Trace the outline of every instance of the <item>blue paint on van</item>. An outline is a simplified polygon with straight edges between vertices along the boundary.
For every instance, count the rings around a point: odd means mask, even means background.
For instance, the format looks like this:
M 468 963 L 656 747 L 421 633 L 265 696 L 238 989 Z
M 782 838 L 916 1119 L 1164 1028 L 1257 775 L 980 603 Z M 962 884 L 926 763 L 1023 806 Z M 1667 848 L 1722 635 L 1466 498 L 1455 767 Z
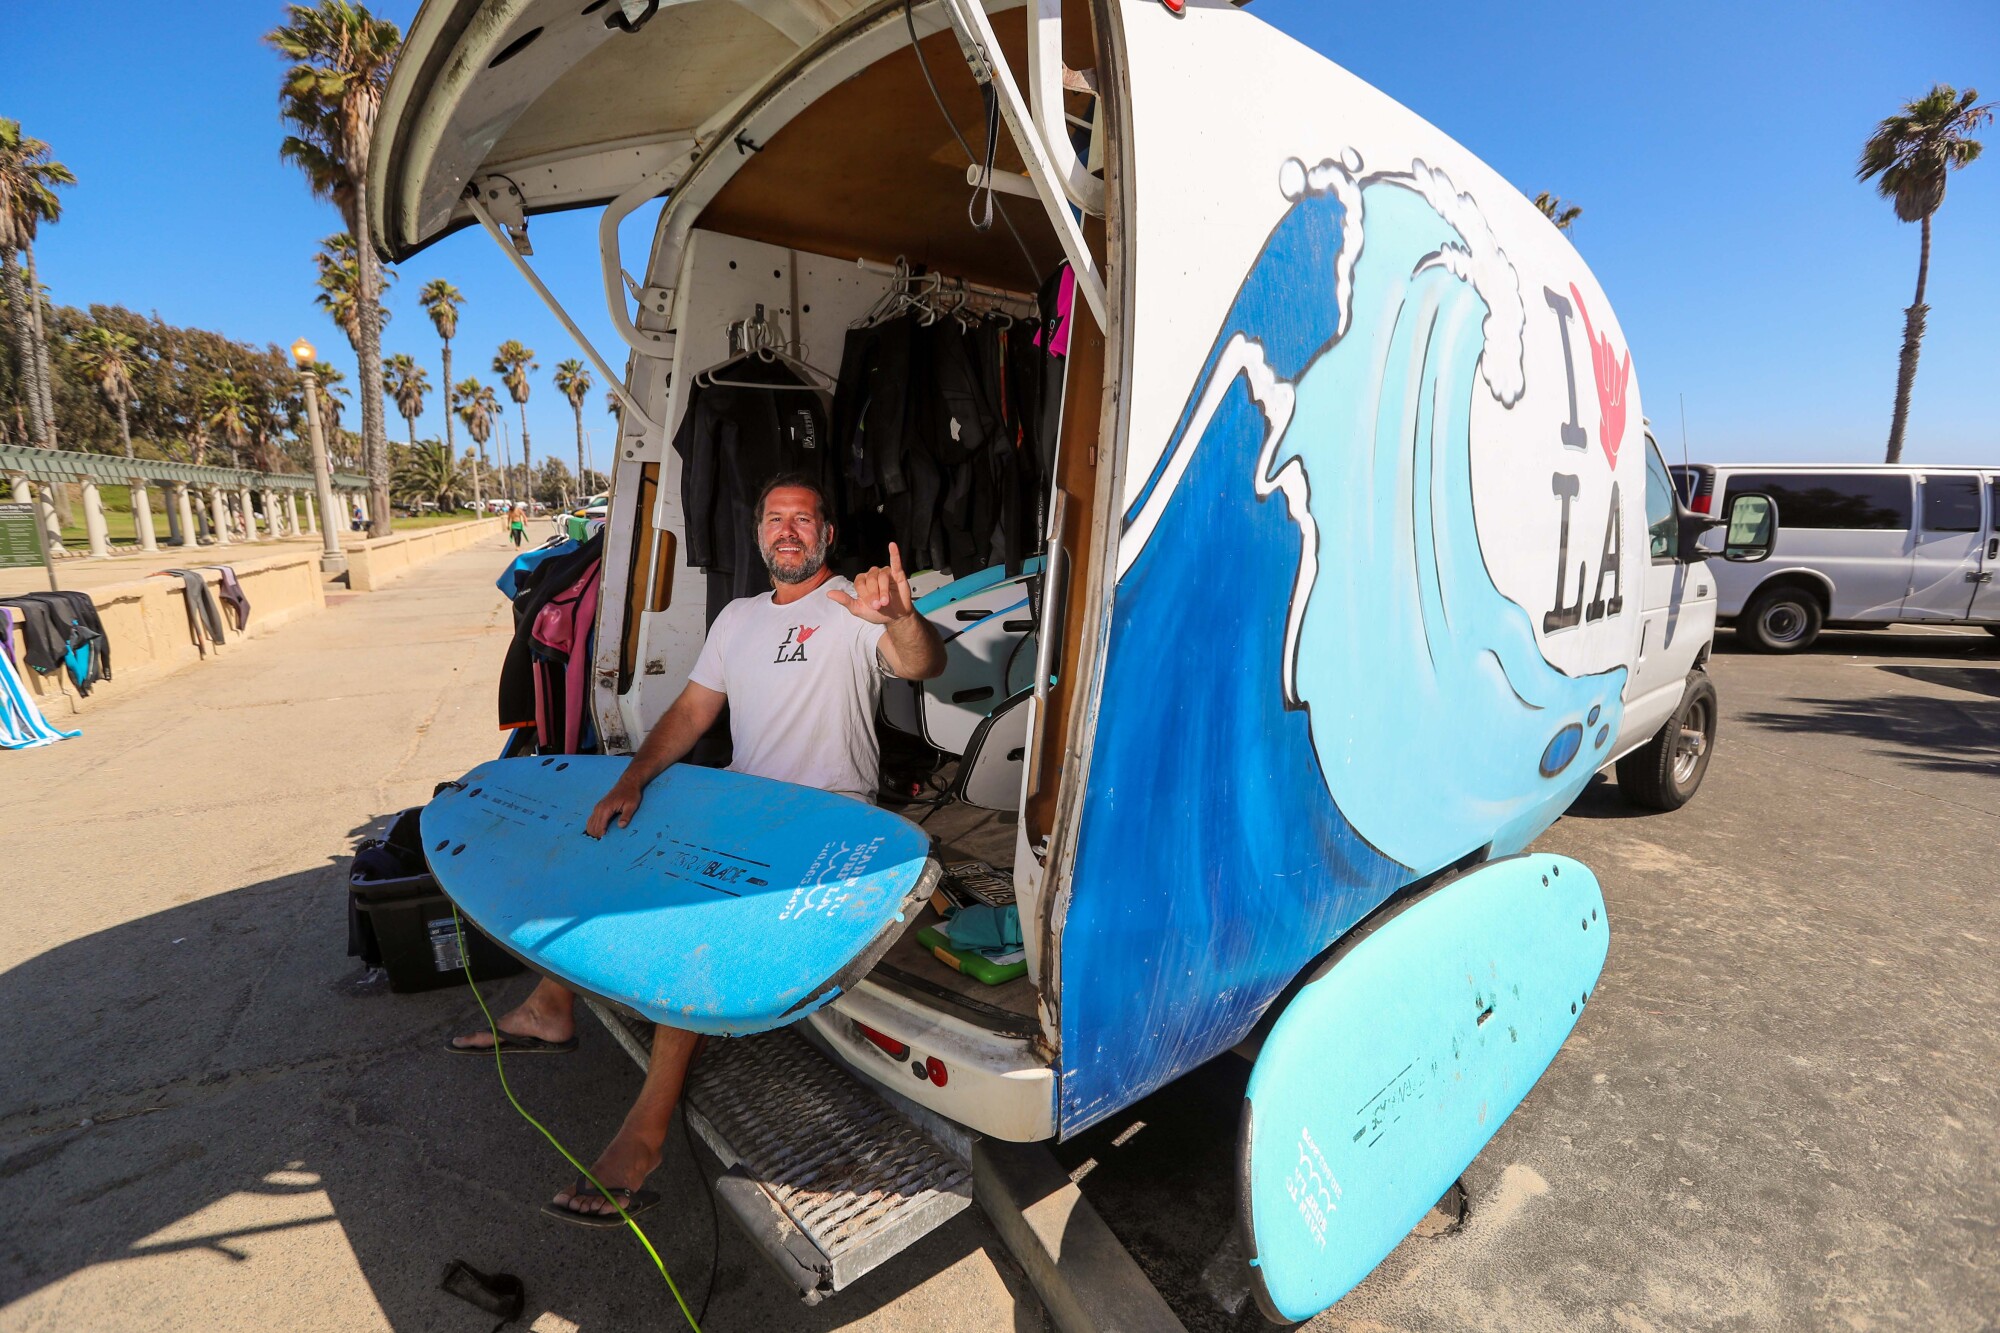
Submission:
M 1473 397 L 1507 378 L 1481 372 L 1482 355 L 1519 354 L 1520 331 L 1493 333 L 1477 282 L 1516 278 L 1487 235 L 1469 237 L 1438 209 L 1477 221 L 1476 208 L 1419 163 L 1414 171 L 1298 191 L 1238 294 L 1168 448 L 1126 517 L 1128 542 L 1144 516 L 1153 525 L 1118 583 L 1075 877 L 1062 935 L 1062 1130 L 1071 1134 L 1237 1043 L 1300 969 L 1398 888 L 1470 854 L 1519 851 L 1576 797 L 1592 766 L 1547 760 L 1579 749 L 1587 713 L 1616 724 L 1625 670 L 1571 678 L 1543 658 L 1528 612 L 1497 590 L 1480 549 L 1470 477 Z M 1334 282 L 1343 243 L 1363 232 L 1344 331 Z M 1238 365 L 1262 361 L 1262 400 Z

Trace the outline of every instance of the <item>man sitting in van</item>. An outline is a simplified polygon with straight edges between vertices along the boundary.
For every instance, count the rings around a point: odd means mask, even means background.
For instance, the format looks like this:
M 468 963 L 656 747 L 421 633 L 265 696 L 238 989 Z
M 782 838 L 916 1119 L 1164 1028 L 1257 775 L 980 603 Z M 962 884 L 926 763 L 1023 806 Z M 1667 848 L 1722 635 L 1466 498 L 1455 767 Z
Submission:
M 772 482 L 758 499 L 758 542 L 774 591 L 733 601 L 717 616 L 684 691 L 648 735 L 619 780 L 594 809 L 584 830 L 592 837 L 617 836 L 640 807 L 649 781 L 686 756 L 729 704 L 734 771 L 821 788 L 873 803 L 878 781 L 879 753 L 873 722 L 882 676 L 922 681 L 939 675 L 945 662 L 941 640 L 925 618 L 915 613 L 909 582 L 893 543 L 888 567 L 869 569 L 850 582 L 825 567 L 834 532 L 824 496 L 804 478 L 786 476 Z M 635 1214 L 658 1200 L 640 1185 L 660 1161 L 670 1118 L 700 1038 L 692 1033 L 656 1025 L 645 1084 L 616 1135 L 589 1169 L 626 1211 Z M 545 977 L 523 1003 L 498 1019 L 502 1053 L 565 1052 L 575 1049 L 574 992 Z M 582 1225 L 621 1225 L 612 1202 L 580 1177 L 543 1210 Z M 452 1039 L 456 1053 L 485 1054 L 493 1048 L 489 1030 Z

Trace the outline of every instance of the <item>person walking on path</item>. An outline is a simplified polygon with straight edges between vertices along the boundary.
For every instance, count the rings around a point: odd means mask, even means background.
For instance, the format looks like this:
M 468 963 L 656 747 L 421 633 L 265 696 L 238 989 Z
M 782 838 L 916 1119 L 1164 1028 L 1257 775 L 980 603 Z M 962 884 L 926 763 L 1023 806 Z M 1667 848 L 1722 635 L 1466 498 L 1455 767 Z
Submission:
M 509 527 L 510 539 L 514 547 L 518 548 L 524 545 L 525 541 L 526 509 L 517 502 L 509 512 Z

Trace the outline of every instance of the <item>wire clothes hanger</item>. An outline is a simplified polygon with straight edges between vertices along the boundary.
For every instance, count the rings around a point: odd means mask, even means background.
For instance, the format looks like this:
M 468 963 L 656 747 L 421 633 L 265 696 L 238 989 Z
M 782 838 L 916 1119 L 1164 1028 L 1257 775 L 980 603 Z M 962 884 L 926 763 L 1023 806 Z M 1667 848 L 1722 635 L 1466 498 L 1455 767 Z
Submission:
M 766 317 L 765 306 L 759 302 L 754 319 L 734 323 L 728 328 L 732 353 L 723 360 L 697 373 L 693 381 L 699 387 L 739 387 L 775 391 L 827 392 L 834 385 L 834 377 L 788 350 L 786 343 Z M 770 364 L 782 364 L 801 374 L 809 382 L 800 384 L 770 383 L 726 378 L 718 374 L 751 358 Z
M 936 273 L 914 274 L 907 258 L 899 256 L 883 295 L 852 327 L 875 327 L 912 313 L 927 327 L 950 315 L 967 327 L 988 316 L 999 318 L 1009 325 L 1021 318 L 1034 319 L 1035 303 L 1030 297 L 979 287 L 962 279 L 948 278 Z

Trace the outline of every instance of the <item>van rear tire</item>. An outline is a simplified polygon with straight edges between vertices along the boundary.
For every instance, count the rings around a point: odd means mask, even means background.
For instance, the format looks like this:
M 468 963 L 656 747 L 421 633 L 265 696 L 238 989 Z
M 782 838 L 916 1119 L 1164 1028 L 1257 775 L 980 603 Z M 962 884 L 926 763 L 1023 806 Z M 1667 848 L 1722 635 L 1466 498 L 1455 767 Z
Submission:
M 1711 758 L 1718 725 L 1718 700 L 1716 690 L 1703 672 L 1692 674 L 1678 708 L 1648 744 L 1618 760 L 1615 769 L 1621 793 L 1637 806 L 1659 811 L 1674 811 L 1688 803 L 1698 791 Z
M 1820 634 L 1824 621 L 1824 611 L 1817 597 L 1807 589 L 1796 584 L 1787 584 L 1761 590 L 1753 596 L 1736 620 L 1737 637 L 1756 652 L 1780 654 L 1801 652 L 1810 647 Z

